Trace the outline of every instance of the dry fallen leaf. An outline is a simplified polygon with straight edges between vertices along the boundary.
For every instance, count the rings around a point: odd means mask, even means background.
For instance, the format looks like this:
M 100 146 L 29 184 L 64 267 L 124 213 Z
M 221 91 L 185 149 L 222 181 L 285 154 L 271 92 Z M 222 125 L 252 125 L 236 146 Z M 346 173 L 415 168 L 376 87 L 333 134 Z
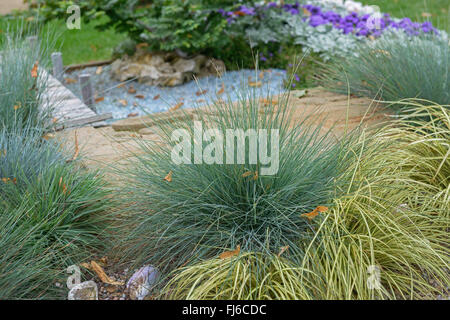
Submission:
M 117 88 L 121 88 L 125 86 L 125 83 L 123 82 L 121 83 L 118 85 L 117 84 Z
M 274 99 L 270 100 L 269 100 L 265 98 L 260 98 L 259 102 L 265 106 L 269 106 L 270 104 L 275 105 L 279 102 L 278 101 Z
M 96 70 L 95 74 L 96 72 L 96 75 L 100 75 L 103 71 L 103 69 L 100 65 Z
M 99 97 L 95 99 L 95 103 L 98 103 L 104 101 L 105 98 L 103 97 Z
M 160 98 L 160 97 L 159 93 L 157 96 L 156 94 L 153 98 L 153 100 L 156 100 Z
M 9 178 L 1 178 L 1 182 L 2 181 L 5 183 L 11 182 L 15 184 L 17 183 L 17 179 L 15 178 L 12 179 L 12 180 Z
M 75 79 L 71 78 L 65 78 L 65 83 L 68 84 L 73 84 L 79 82 Z
M 242 175 L 243 178 L 245 178 L 251 175 L 252 175 L 253 172 L 252 171 L 248 171 L 243 174 Z
M 195 92 L 197 93 L 195 94 L 198 96 L 203 95 L 207 93 L 207 89 L 204 90 Z
M 38 76 L 38 62 L 37 60 L 33 67 L 31 71 L 31 74 L 32 78 L 37 78 Z
M 260 87 L 262 86 L 262 82 L 261 81 L 258 81 L 254 82 L 249 82 L 249 86 L 252 87 Z
M 280 251 L 277 256 L 280 257 L 283 253 L 289 249 L 289 245 L 285 245 L 287 246 L 280 247 Z
M 54 138 L 55 136 L 54 134 L 48 133 L 49 134 L 45 134 L 45 135 L 41 137 L 44 139 L 48 141 L 49 140 Z
M 180 102 L 178 103 L 173 107 L 168 110 L 170 111 L 174 111 L 179 109 L 180 107 L 184 105 L 184 102 Z
M 121 99 L 117 101 L 124 106 L 127 106 L 128 104 L 127 100 L 123 99 Z
M 75 130 L 74 134 L 74 138 L 75 150 L 74 154 L 71 160 L 72 161 L 76 160 L 79 154 L 79 146 L 78 141 L 77 130 Z
M 318 206 L 311 212 L 302 214 L 301 216 L 306 218 L 311 221 L 314 218 L 320 213 L 326 212 L 328 209 L 327 207 L 323 206 Z
M 91 265 L 89 262 L 83 262 L 85 263 L 81 263 L 80 266 L 86 269 L 91 270 L 92 270 Z
M 132 112 L 134 113 L 130 113 L 126 116 L 129 117 L 135 117 L 139 115 L 137 112 Z
M 90 264 L 92 269 L 97 275 L 103 283 L 105 283 L 113 285 L 123 285 L 124 283 L 118 281 L 114 281 L 111 279 L 109 277 L 104 271 L 102 267 L 96 262 L 92 260 Z
M 136 97 L 134 98 L 141 99 L 145 99 L 145 96 L 140 94 L 138 94 L 134 96 Z
M 132 86 L 130 86 L 128 90 L 128 93 L 131 94 L 135 94 L 136 93 L 136 89 Z
M 59 184 L 60 187 L 62 187 L 63 194 L 66 194 L 67 190 L 67 188 L 65 184 L 64 182 L 63 184 L 63 179 L 64 178 L 60 177 Z
M 259 74 L 259 79 L 263 80 L 264 76 L 264 71 L 261 71 Z
M 173 173 L 174 172 L 170 171 L 163 180 L 164 180 L 168 182 L 172 182 L 172 175 Z
M 225 91 L 225 86 L 224 82 L 222 82 L 221 87 L 221 88 L 217 93 L 217 95 L 222 95 Z
M 237 245 L 236 249 L 232 251 L 227 251 L 220 254 L 219 258 L 223 260 L 224 259 L 230 258 L 234 256 L 239 255 L 240 251 L 240 245 Z

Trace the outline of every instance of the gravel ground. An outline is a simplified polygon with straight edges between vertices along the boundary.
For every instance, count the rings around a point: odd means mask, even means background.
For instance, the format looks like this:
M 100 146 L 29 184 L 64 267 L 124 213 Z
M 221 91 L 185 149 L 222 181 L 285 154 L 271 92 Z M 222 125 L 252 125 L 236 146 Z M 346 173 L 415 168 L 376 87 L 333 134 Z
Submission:
M 141 84 L 136 81 L 129 81 L 123 84 L 110 78 L 110 66 L 83 69 L 64 74 L 64 83 L 76 96 L 81 97 L 80 88 L 77 80 L 80 73 L 89 73 L 93 83 L 96 101 L 95 106 L 98 114 L 112 112 L 114 120 L 151 113 L 166 111 L 172 108 L 191 108 L 204 105 L 220 98 L 236 101 L 243 87 L 250 85 L 251 90 L 257 90 L 257 94 L 266 96 L 268 91 L 272 94 L 278 94 L 284 90 L 283 85 L 287 73 L 283 70 L 273 69 L 260 72 L 253 70 L 227 71 L 221 78 L 210 76 L 175 87 L 160 87 Z

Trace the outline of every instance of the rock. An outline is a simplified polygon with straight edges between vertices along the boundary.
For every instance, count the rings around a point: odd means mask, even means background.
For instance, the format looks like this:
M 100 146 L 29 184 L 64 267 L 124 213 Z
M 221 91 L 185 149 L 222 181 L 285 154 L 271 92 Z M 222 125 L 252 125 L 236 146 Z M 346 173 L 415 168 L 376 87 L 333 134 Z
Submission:
M 98 291 L 97 284 L 93 281 L 86 281 L 76 285 L 69 291 L 68 296 L 68 300 L 98 300 Z
M 127 283 L 127 288 L 129 295 L 132 300 L 142 300 L 146 298 L 151 292 L 159 277 L 159 273 L 157 269 L 152 266 L 148 265 L 141 268 L 136 272 L 132 276 Z
M 132 79 L 136 79 L 141 83 L 151 85 L 170 86 L 174 86 L 182 84 L 193 79 L 193 75 L 199 78 L 212 75 L 221 75 L 225 70 L 225 65 L 222 61 L 214 59 L 210 59 L 202 55 L 197 55 L 191 58 L 181 57 L 175 52 L 168 52 L 162 53 L 154 52 L 150 52 L 142 48 L 138 48 L 135 53 L 131 56 L 125 54 L 121 59 L 115 60 L 111 66 L 111 74 L 114 80 L 123 82 Z

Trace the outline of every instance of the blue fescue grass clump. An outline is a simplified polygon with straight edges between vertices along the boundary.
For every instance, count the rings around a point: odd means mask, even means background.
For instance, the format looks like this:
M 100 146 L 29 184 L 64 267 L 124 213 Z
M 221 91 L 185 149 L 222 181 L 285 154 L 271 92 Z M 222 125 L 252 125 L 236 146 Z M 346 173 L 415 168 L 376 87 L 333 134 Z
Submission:
M 331 90 L 347 94 L 349 85 L 351 93 L 371 97 L 380 97 L 386 101 L 398 101 L 403 99 L 416 98 L 431 101 L 443 105 L 450 105 L 450 51 L 447 37 L 416 37 L 412 38 L 392 35 L 392 37 L 384 37 L 359 47 L 356 57 L 346 57 L 342 59 L 336 59 L 330 64 L 325 66 L 321 72 L 320 83 Z M 400 104 L 393 104 L 393 107 L 401 108 Z
M 70 265 L 79 263 L 95 254 L 99 254 L 107 245 L 106 229 L 110 202 L 107 198 L 104 180 L 97 172 L 89 172 L 82 168 L 77 160 L 72 161 L 73 151 L 63 150 L 61 145 L 41 138 L 42 129 L 30 129 L 7 131 L 3 129 L 0 134 L 0 299 L 31 298 L 63 298 L 67 290 L 65 283 L 67 278 L 66 269 Z M 56 287 L 56 281 L 61 284 L 60 288 Z
M 48 76 L 43 72 L 44 68 L 48 70 L 50 65 L 49 58 L 53 45 L 53 41 L 50 36 L 44 39 L 40 39 L 33 43 L 27 40 L 25 37 L 35 35 L 19 26 L 16 31 L 11 31 L 5 30 L 0 45 L 0 129 L 5 128 L 10 129 L 16 127 L 20 127 L 24 128 L 28 126 L 44 128 L 49 128 L 52 124 L 51 120 L 54 104 L 47 104 L 48 100 L 50 96 L 44 94 L 48 84 Z M 40 67 L 37 71 L 37 77 L 33 76 L 32 71 L 35 66 Z
M 286 95 L 274 103 L 269 96 L 261 101 L 257 94 L 243 91 L 237 103 L 220 100 L 200 113 L 204 130 L 215 128 L 222 132 L 228 129 L 267 129 L 270 141 L 273 134 L 271 129 L 279 129 L 279 170 L 273 175 L 256 175 L 264 165 L 260 162 L 249 165 L 249 144 L 245 148 L 246 159 L 245 164 L 175 164 L 171 158 L 171 151 L 177 142 L 171 140 L 171 133 L 177 129 L 184 129 L 193 135 L 193 119 L 175 123 L 170 117 L 166 122 L 160 122 L 158 134 L 163 142 L 141 141 L 142 152 L 136 155 L 136 162 L 120 173 L 121 179 L 125 179 L 122 190 L 123 200 L 126 204 L 123 222 L 130 231 L 125 238 L 124 257 L 139 263 L 149 262 L 164 270 L 170 269 L 201 258 L 214 257 L 229 248 L 240 246 L 241 250 L 249 251 L 278 253 L 281 247 L 289 246 L 289 255 L 301 257 L 301 249 L 297 244 L 311 237 L 312 225 L 302 214 L 310 212 L 318 206 L 328 206 L 336 192 L 335 181 L 346 162 L 345 141 L 337 142 L 319 125 L 309 126 L 309 119 L 299 122 L 292 121 L 292 109 L 288 108 Z M 197 145 L 204 149 L 210 142 L 193 139 L 192 153 Z M 166 177 L 170 172 L 170 180 Z

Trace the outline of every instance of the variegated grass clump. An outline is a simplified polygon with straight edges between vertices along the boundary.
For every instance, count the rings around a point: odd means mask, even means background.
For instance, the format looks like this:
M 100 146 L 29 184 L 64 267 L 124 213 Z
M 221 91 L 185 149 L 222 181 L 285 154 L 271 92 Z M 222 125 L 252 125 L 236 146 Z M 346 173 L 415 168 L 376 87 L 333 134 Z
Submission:
M 302 285 L 298 280 L 301 274 L 300 268 L 295 266 L 288 260 L 276 255 L 269 255 L 261 253 L 247 252 L 224 260 L 217 258 L 203 261 L 191 266 L 182 268 L 168 283 L 161 297 L 171 299 L 214 300 L 226 300 L 230 299 L 243 300 L 265 299 L 288 300 L 304 298 Z
M 74 150 L 65 150 L 60 144 L 42 139 L 43 132 L 39 129 L 21 129 L 17 128 L 12 131 L 0 130 L 0 299 L 24 299 L 65 298 L 67 273 L 66 268 L 71 265 L 79 263 L 95 254 L 98 254 L 108 246 L 105 231 L 112 203 L 107 197 L 104 180 L 98 172 L 88 172 L 79 165 L 79 159 L 74 159 Z
M 237 299 L 243 297 L 255 299 L 277 298 L 282 296 L 305 299 L 435 299 L 438 295 L 447 296 L 450 283 L 449 248 L 448 229 L 450 225 L 449 214 L 449 176 L 450 132 L 448 107 L 415 100 L 402 101 L 407 115 L 373 134 L 362 134 L 352 147 L 357 159 L 348 169 L 345 181 L 350 181 L 345 190 L 346 195 L 335 199 L 331 208 L 315 226 L 315 238 L 308 243 L 301 244 L 304 254 L 300 262 L 274 271 L 261 262 L 259 279 L 270 279 L 275 275 L 284 281 L 275 283 L 271 291 L 279 295 L 267 295 L 265 289 L 256 282 L 244 281 L 251 278 L 239 259 L 225 261 L 216 259 L 204 261 L 175 271 L 173 279 L 169 282 L 164 291 L 168 298 L 185 299 L 193 298 L 204 299 L 216 298 Z M 203 277 L 205 271 L 210 278 Z M 244 262 L 247 254 L 242 254 Z M 265 256 L 267 260 L 276 259 Z

